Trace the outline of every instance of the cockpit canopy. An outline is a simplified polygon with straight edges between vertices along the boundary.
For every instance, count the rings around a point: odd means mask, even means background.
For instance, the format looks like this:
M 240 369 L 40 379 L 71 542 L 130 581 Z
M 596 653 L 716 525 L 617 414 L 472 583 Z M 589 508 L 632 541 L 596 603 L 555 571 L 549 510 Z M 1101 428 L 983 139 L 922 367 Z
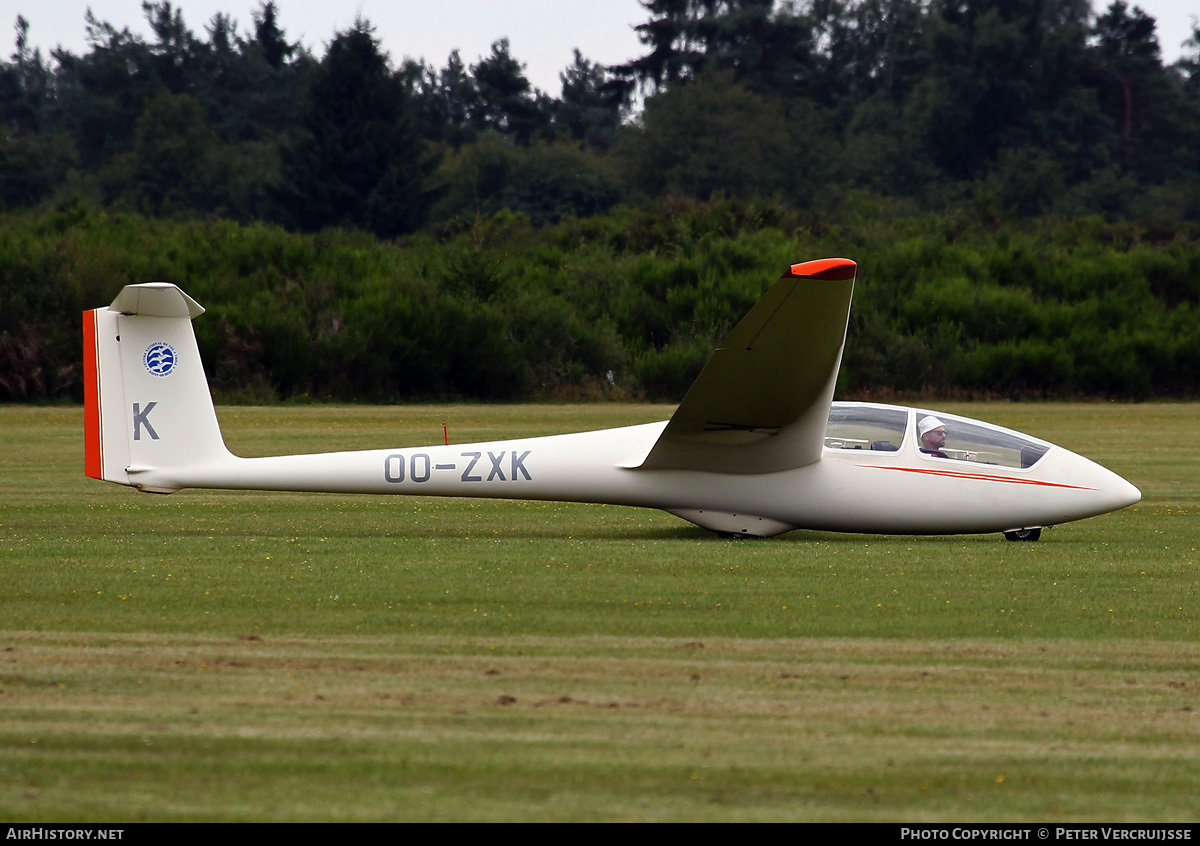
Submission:
M 904 441 L 911 410 L 905 408 L 859 403 L 837 403 L 831 405 L 825 436 L 825 448 L 840 450 L 871 450 L 889 452 L 899 451 Z
M 946 443 L 940 450 L 944 457 L 921 453 L 922 457 L 935 461 L 956 460 L 1024 469 L 1034 466 L 1051 448 L 1051 444 L 1011 430 L 945 412 L 866 403 L 837 402 L 832 404 L 825 434 L 825 448 L 832 451 L 861 450 L 886 453 L 918 451 L 917 423 L 928 416 L 933 416 L 946 426 Z

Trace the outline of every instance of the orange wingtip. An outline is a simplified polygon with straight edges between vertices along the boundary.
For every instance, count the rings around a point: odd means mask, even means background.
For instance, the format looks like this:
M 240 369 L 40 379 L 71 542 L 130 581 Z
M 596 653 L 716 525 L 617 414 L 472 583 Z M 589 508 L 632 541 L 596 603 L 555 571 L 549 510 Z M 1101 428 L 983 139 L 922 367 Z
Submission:
M 844 280 L 851 279 L 855 276 L 857 264 L 853 261 L 842 257 L 809 261 L 793 265 L 789 268 L 789 276 L 811 278 L 823 280 Z

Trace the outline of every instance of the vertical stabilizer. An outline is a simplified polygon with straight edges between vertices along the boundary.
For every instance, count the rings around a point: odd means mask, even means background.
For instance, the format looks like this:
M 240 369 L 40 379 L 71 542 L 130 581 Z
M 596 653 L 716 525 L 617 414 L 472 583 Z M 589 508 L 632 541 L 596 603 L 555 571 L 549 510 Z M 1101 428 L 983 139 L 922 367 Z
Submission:
M 169 469 L 228 458 L 190 321 L 205 310 L 175 285 L 157 282 L 126 286 L 108 308 L 84 312 L 85 411 L 85 471 L 88 476 L 157 492 L 172 492 L 176 487 L 146 480 L 167 478 Z

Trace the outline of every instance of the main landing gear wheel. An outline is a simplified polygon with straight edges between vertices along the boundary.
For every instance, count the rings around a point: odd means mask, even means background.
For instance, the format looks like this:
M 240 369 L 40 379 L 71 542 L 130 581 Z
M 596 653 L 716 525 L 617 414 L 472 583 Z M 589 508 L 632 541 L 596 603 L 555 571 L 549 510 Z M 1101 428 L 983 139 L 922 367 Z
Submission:
M 1040 526 L 1036 528 L 1028 528 L 1009 531 L 1003 533 L 1006 540 L 1011 541 L 1018 541 L 1033 542 L 1039 540 L 1042 530 Z

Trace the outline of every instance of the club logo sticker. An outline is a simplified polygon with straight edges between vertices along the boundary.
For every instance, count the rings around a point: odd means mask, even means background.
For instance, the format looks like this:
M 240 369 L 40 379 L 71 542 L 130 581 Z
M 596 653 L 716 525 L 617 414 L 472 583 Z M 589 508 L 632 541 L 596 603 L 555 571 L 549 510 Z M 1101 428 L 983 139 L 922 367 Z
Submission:
M 177 366 L 177 356 L 175 348 L 167 342 L 154 342 L 148 346 L 143 356 L 143 362 L 145 367 L 150 374 L 157 377 L 165 377 L 171 374 Z

